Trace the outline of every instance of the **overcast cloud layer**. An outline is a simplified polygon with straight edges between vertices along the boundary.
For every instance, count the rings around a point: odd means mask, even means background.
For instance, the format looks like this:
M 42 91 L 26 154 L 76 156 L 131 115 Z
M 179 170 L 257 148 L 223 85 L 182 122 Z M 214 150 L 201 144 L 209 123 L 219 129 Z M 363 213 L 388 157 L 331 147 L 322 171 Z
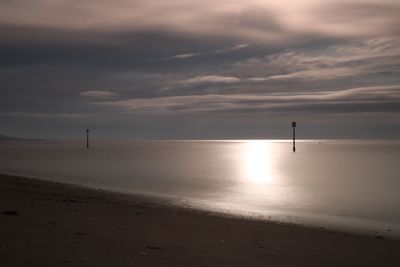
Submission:
M 0 133 L 31 137 L 78 138 L 88 126 L 100 138 L 283 138 L 290 137 L 290 121 L 298 120 L 300 137 L 307 138 L 396 138 L 400 137 L 400 3 L 396 0 L 363 0 L 333 1 L 303 0 L 272 1 L 250 0 L 243 1 L 217 0 L 190 1 L 186 0 L 117 0 L 113 1 L 99 0 L 0 0 Z

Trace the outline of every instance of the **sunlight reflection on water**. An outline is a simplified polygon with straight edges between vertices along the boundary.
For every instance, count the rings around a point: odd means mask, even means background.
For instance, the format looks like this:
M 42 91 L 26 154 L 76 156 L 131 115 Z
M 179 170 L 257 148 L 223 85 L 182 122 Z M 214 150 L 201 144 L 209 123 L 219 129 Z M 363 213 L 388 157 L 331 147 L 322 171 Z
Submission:
M 299 142 L 297 152 L 292 153 L 290 141 L 275 141 L 259 140 L 255 141 L 149 141 L 121 142 L 96 142 L 88 151 L 81 142 L 52 142 L 0 143 L 0 172 L 37 177 L 60 182 L 72 183 L 90 187 L 113 190 L 128 193 L 139 193 L 164 197 L 173 197 L 196 203 L 205 203 L 207 209 L 219 208 L 241 214 L 256 213 L 267 215 L 279 212 L 285 215 L 301 214 L 307 218 L 325 215 L 343 218 L 355 218 L 400 224 L 400 196 L 397 191 L 400 186 L 398 157 L 400 157 L 400 142 L 354 141 L 317 141 Z
M 245 176 L 250 182 L 255 184 L 264 186 L 271 181 L 274 177 L 271 167 L 271 162 L 273 159 L 273 155 L 271 155 L 271 148 L 269 143 L 262 141 L 251 141 L 245 144 L 244 161 L 244 168 Z

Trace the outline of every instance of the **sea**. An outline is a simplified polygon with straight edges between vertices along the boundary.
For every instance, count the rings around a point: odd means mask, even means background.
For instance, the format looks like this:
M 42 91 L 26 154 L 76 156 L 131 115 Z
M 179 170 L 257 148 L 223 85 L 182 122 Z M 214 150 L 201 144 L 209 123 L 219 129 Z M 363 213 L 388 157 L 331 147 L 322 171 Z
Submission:
M 178 205 L 224 214 L 278 222 L 304 225 L 322 229 L 363 234 L 392 239 L 400 239 L 400 140 L 300 140 L 296 142 L 296 152 L 292 152 L 292 140 L 185 140 L 141 141 L 114 141 L 107 140 L 91 142 L 88 150 L 84 141 L 0 141 L 0 173 L 31 177 L 117 192 L 154 197 Z

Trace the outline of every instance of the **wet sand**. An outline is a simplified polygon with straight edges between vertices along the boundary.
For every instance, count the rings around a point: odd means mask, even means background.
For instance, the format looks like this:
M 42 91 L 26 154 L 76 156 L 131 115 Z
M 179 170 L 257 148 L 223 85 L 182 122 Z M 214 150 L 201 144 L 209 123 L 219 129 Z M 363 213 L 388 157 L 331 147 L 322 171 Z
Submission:
M 375 237 L 358 236 L 342 233 L 338 233 L 298 226 L 258 221 L 241 218 L 229 218 L 194 210 L 172 207 L 159 202 L 139 197 L 122 195 L 32 179 L 0 175 L 0 266 L 202 266 L 396 266 L 400 266 L 400 241 L 386 240 L 379 236 Z

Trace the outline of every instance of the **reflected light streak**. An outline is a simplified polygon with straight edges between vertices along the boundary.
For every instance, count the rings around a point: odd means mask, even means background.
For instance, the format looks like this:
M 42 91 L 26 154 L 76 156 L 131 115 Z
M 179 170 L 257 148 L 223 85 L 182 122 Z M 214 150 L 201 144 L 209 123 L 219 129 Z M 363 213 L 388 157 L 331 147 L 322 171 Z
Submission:
M 246 144 L 245 163 L 245 175 L 248 180 L 255 184 L 260 184 L 262 185 L 271 182 L 272 177 L 271 162 L 271 158 L 270 143 L 263 141 L 251 141 Z

